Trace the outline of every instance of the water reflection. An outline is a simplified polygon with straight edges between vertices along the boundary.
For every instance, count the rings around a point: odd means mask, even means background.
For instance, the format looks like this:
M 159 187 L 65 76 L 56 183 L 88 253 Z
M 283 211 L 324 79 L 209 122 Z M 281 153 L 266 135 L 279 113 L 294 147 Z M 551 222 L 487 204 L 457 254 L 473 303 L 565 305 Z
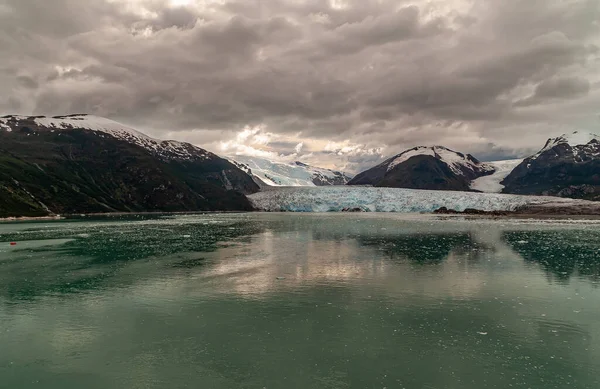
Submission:
M 452 250 L 456 250 L 458 255 L 463 255 L 472 251 L 480 249 L 468 233 L 460 233 L 450 234 L 445 233 L 441 234 L 424 234 L 386 237 L 364 237 L 359 238 L 359 243 L 365 246 L 375 247 L 382 251 L 392 259 L 396 258 L 405 259 L 423 264 L 430 263 L 439 263 L 447 259 Z
M 582 230 L 566 231 L 513 231 L 504 233 L 504 238 L 509 245 L 527 261 L 541 265 L 551 278 L 559 281 L 566 282 L 574 275 L 586 277 L 596 283 L 600 280 L 600 230 Z
M 592 228 L 542 228 L 530 226 L 431 220 L 399 220 L 392 218 L 307 215 L 219 215 L 167 218 L 136 221 L 49 223 L 41 226 L 30 223 L 11 231 L 7 225 L 0 226 L 0 240 L 20 242 L 16 248 L 0 249 L 0 294 L 10 299 L 30 299 L 41 295 L 71 293 L 131 282 L 124 274 L 139 268 L 140 273 L 153 277 L 159 272 L 164 275 L 172 271 L 188 275 L 200 272 L 203 278 L 225 276 L 238 284 L 233 288 L 242 293 L 256 294 L 278 285 L 298 285 L 311 282 L 350 281 L 360 278 L 386 277 L 386 272 L 397 271 L 404 260 L 415 264 L 439 266 L 434 271 L 451 274 L 452 268 L 463 269 L 469 264 L 472 276 L 481 270 L 474 263 L 500 258 L 538 263 L 554 279 L 566 282 L 575 274 L 597 282 L 600 274 L 599 231 Z M 233 244 L 232 250 L 223 246 Z
M 28 228 L 16 231 L 6 231 L 10 225 L 2 225 L 0 241 L 5 241 L 0 250 L 0 294 L 12 299 L 31 299 L 47 294 L 77 293 L 111 284 L 115 277 L 131 266 L 138 267 L 142 266 L 155 267 L 157 262 L 168 264 L 173 261 L 173 267 L 188 267 L 203 263 L 202 253 L 214 252 L 222 242 L 230 242 L 240 237 L 245 237 L 264 230 L 261 226 L 238 217 L 231 218 L 223 217 L 216 220 L 199 217 L 181 217 L 174 219 L 170 218 L 139 221 L 66 222 L 50 223 L 41 227 L 31 223 L 25 224 Z M 8 241 L 18 241 L 17 247 L 8 247 Z
M 599 244 L 595 229 L 575 226 L 403 218 L 392 216 L 304 215 L 218 215 L 207 217 L 163 219 L 125 224 L 48 224 L 48 228 L 30 227 L 16 233 L 0 229 L 2 240 L 19 239 L 19 249 L 0 252 L 0 381 L 8 387 L 85 388 L 145 387 L 273 388 L 422 387 L 460 389 L 521 387 L 542 388 L 599 388 L 600 369 L 600 295 L 593 285 L 596 270 L 560 284 L 548 282 L 547 274 L 556 274 L 556 268 L 541 261 L 541 251 L 548 258 L 576 258 L 574 264 L 561 269 L 562 280 L 595 267 L 592 254 Z

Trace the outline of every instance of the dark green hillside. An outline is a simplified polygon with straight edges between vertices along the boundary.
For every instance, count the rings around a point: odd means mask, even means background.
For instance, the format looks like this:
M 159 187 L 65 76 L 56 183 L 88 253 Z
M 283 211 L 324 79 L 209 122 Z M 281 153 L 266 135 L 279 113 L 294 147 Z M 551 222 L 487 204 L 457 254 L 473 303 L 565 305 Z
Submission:
M 255 192 L 259 189 L 249 176 L 227 161 L 200 149 L 204 154 L 181 160 L 160 158 L 144 147 L 102 133 L 79 129 L 52 131 L 48 129 L 19 126 L 9 132 L 0 130 L 0 217 L 13 216 L 38 216 L 48 214 L 48 209 L 56 214 L 70 213 L 171 211 L 226 210 L 251 210 L 250 204 L 242 192 L 247 193 Z

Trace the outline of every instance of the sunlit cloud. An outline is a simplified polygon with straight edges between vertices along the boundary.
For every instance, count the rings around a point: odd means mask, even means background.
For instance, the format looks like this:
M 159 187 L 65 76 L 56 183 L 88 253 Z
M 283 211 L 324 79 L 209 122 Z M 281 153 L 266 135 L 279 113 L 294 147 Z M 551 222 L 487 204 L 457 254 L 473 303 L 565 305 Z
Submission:
M 189 5 L 195 0 L 169 0 L 169 4 L 176 7 L 179 6 L 184 6 Z

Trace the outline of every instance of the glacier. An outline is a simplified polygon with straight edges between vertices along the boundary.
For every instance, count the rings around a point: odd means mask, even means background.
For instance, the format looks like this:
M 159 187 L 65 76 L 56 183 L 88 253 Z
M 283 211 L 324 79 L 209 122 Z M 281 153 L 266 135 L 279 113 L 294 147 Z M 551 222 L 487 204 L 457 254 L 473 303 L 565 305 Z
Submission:
M 507 160 L 487 162 L 485 164 L 492 166 L 495 170 L 493 174 L 480 177 L 472 181 L 470 188 L 477 191 L 492 193 L 500 193 L 504 187 L 501 183 L 519 164 L 523 162 L 523 159 L 515 159 L 511 160 Z
M 344 185 L 353 177 L 347 173 L 328 169 L 315 167 L 299 162 L 292 162 L 274 161 L 263 158 L 251 156 L 235 155 L 227 158 L 234 163 L 242 170 L 260 180 L 259 184 L 261 187 L 265 185 L 272 186 L 318 186 L 317 183 L 321 185 Z
M 285 187 L 273 188 L 247 196 L 257 210 L 272 212 L 339 212 L 345 209 L 353 209 L 358 208 L 367 212 L 429 213 L 443 207 L 463 212 L 467 207 L 485 211 L 513 211 L 520 207 L 533 205 L 570 206 L 589 203 L 585 201 L 541 196 L 530 196 L 488 193 L 443 191 L 390 188 L 347 186 L 341 187 Z

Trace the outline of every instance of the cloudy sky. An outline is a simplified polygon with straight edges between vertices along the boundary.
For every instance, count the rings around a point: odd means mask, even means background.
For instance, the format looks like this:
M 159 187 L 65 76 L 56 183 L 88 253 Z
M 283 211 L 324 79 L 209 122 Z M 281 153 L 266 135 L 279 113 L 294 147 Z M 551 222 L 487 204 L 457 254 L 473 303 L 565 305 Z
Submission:
M 577 129 L 600 133 L 600 1 L 594 0 L 133 0 L 0 0 L 0 114 L 44 114 L 93 113 L 122 122 L 157 137 L 188 141 L 221 154 L 243 153 L 276 158 L 293 158 L 318 165 L 356 171 L 412 146 L 438 144 L 471 153 L 483 160 L 521 156 L 542 147 L 546 138 Z

